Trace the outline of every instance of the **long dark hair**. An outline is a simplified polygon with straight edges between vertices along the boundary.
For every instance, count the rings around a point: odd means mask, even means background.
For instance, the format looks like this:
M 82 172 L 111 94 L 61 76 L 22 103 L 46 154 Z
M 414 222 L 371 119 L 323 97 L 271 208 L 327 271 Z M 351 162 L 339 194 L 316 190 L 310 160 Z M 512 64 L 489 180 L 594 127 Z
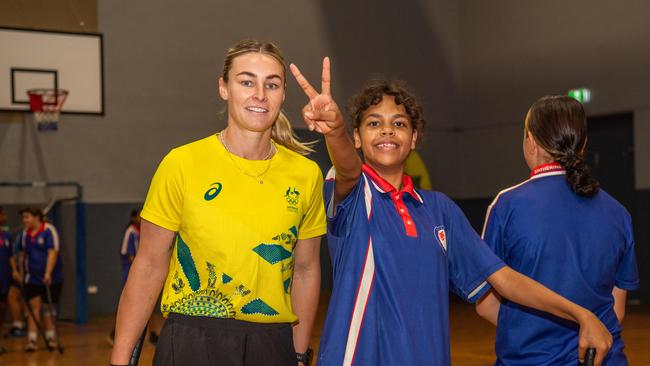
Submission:
M 561 95 L 554 95 L 541 98 L 532 105 L 528 111 L 525 122 L 526 130 L 530 132 L 537 143 L 550 154 L 552 158 L 566 170 L 566 178 L 573 191 L 580 196 L 592 197 L 599 192 L 599 182 L 591 176 L 589 168 L 584 161 L 584 152 L 587 141 L 587 123 L 583 105 L 572 97 Z

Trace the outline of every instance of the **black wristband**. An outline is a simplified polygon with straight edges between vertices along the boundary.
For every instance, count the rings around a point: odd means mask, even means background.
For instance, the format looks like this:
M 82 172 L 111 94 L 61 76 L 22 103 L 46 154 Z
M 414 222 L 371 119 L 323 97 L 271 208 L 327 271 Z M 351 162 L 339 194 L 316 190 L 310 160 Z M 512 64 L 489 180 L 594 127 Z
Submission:
M 313 353 L 313 349 L 309 348 L 304 352 L 306 353 L 296 353 L 296 356 L 297 362 L 302 363 L 306 366 L 310 366 L 311 360 Z

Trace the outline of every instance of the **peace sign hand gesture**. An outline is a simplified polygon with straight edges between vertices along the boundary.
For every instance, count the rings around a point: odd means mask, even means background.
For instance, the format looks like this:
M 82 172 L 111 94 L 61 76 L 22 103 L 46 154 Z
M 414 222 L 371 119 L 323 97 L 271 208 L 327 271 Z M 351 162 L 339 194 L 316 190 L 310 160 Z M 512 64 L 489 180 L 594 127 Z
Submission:
M 303 75 L 295 64 L 290 64 L 290 69 L 296 80 L 305 93 L 309 98 L 309 102 L 302 110 L 303 118 L 309 129 L 326 135 L 330 135 L 334 132 L 341 132 L 345 133 L 343 116 L 336 102 L 332 99 L 331 90 L 330 61 L 328 57 L 324 57 L 323 62 L 321 88 L 321 93 L 317 92 Z

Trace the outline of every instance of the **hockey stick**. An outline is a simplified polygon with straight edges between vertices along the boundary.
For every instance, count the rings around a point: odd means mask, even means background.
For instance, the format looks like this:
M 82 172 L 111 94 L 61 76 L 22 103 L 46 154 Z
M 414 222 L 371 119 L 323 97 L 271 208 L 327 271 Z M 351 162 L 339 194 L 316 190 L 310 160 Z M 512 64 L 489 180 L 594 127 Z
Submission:
M 143 346 L 144 340 L 146 336 L 147 330 L 146 325 L 145 328 L 138 340 L 135 346 L 130 359 L 129 366 L 136 366 L 138 365 L 141 352 Z
M 56 313 L 53 305 L 51 293 L 49 285 L 45 285 L 46 289 L 48 304 L 48 306 L 53 326 L 54 334 L 54 341 L 55 341 L 57 345 L 56 347 L 59 353 L 62 354 L 64 350 L 59 341 L 58 332 L 56 326 Z
M 596 352 L 595 348 L 588 348 L 585 354 L 585 359 L 583 365 L 584 366 L 594 366 L 594 363 Z
M 50 347 L 42 327 L 39 321 L 36 320 L 35 314 L 33 310 L 25 292 L 24 286 L 22 283 L 20 287 L 21 294 L 25 303 L 25 307 L 27 308 L 29 314 L 36 325 L 38 333 L 39 333 L 45 343 L 46 347 L 51 351 L 55 350 L 53 349 L 55 348 Z

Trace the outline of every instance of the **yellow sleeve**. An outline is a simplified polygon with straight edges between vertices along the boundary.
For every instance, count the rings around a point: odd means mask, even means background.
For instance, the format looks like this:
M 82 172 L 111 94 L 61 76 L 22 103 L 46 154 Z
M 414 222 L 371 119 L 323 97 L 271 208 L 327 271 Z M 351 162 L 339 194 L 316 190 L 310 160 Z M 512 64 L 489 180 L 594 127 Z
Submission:
M 182 215 L 184 194 L 184 183 L 182 167 L 177 151 L 173 150 L 165 156 L 158 167 L 156 172 L 153 177 L 141 215 L 142 218 L 152 223 L 172 231 L 178 231 L 180 227 Z
M 417 151 L 413 150 L 407 158 L 406 163 L 404 169 L 405 173 L 412 177 L 417 188 L 419 189 L 432 190 L 432 186 L 428 170 L 425 164 L 420 155 Z
M 311 191 L 309 195 L 309 200 L 306 212 L 303 216 L 300 229 L 299 230 L 298 239 L 307 239 L 326 234 L 326 224 L 325 211 L 323 197 L 323 180 L 322 173 L 318 167 L 314 162 L 312 172 L 313 175 Z

